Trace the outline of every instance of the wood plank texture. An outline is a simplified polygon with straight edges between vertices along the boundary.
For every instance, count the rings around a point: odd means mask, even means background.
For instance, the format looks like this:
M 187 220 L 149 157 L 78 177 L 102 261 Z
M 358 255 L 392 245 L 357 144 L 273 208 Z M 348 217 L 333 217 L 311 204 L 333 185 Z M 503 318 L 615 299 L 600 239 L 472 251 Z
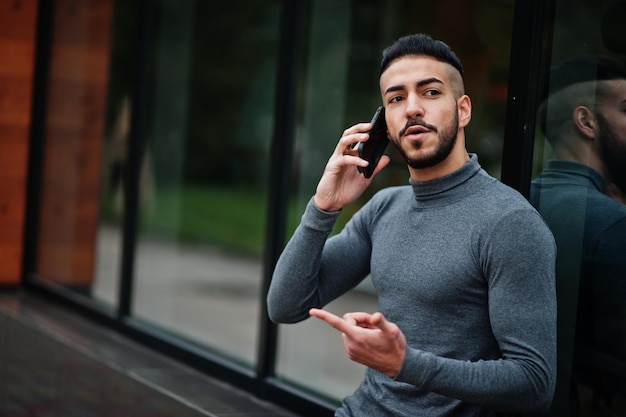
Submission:
M 37 276 L 68 286 L 88 289 L 93 279 L 98 221 L 106 106 L 113 6 L 113 0 L 56 0 L 54 19 L 48 95 L 48 107 L 45 132 L 45 146 L 37 260 Z
M 38 2 L 34 0 L 7 0 L 0 2 L 0 75 L 0 285 L 17 285 L 21 280 L 24 231 L 25 203 L 32 93 L 32 81 L 34 69 L 35 34 Z

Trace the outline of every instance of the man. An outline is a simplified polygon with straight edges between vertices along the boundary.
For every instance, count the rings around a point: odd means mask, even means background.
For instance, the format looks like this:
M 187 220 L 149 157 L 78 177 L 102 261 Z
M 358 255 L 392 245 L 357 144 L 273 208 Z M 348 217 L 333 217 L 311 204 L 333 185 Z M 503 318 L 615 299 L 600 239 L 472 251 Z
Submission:
M 296 322 L 313 315 L 341 331 L 348 357 L 368 367 L 364 380 L 353 395 L 346 397 L 335 416 L 493 416 L 497 411 L 520 412 L 544 410 L 550 403 L 554 386 L 555 338 L 554 240 L 540 217 L 521 195 L 489 176 L 465 149 L 464 129 L 471 120 L 471 101 L 464 93 L 462 64 L 446 44 L 419 33 L 401 38 L 384 51 L 380 72 L 380 89 L 386 112 L 388 136 L 407 161 L 411 184 L 382 190 L 362 207 L 339 234 L 327 239 L 342 207 L 356 200 L 371 183 L 355 169 L 369 164 L 357 156 L 353 143 L 368 140 L 369 123 L 360 123 L 346 130 L 330 158 L 315 193 L 307 207 L 300 224 L 279 259 L 268 295 L 268 308 L 271 319 L 277 322 Z M 360 283 L 370 272 L 379 299 L 380 313 L 348 313 L 342 319 L 319 308 Z M 390 162 L 385 155 L 375 170 L 375 175 Z
M 539 109 L 539 124 L 554 152 L 554 159 L 550 160 L 541 175 L 532 182 L 531 202 L 538 208 L 555 236 L 558 250 L 556 273 L 559 306 L 558 325 L 559 358 L 558 365 L 558 382 L 551 415 L 567 417 L 569 406 L 576 406 L 576 391 L 570 392 L 572 378 L 591 387 L 596 405 L 607 406 L 615 396 L 626 397 L 626 277 L 626 206 L 618 201 L 620 188 L 626 189 L 624 174 L 626 167 L 626 70 L 618 63 L 606 57 L 584 56 L 571 59 L 552 68 L 547 79 L 549 92 Z

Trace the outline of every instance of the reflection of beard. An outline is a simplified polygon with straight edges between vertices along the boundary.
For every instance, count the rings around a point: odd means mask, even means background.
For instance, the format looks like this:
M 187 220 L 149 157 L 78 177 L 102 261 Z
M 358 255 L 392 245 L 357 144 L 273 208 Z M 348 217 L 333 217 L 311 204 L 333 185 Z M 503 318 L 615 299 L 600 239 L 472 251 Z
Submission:
M 626 193 L 626 137 L 619 137 L 604 117 L 600 114 L 596 114 L 600 131 L 600 155 L 607 168 L 610 179 L 619 189 Z
M 438 134 L 438 128 L 427 124 L 421 119 L 412 119 L 408 121 L 405 127 L 401 130 L 397 141 L 393 141 L 399 152 L 409 166 L 415 169 L 429 168 L 435 166 L 445 160 L 450 154 L 455 145 L 458 132 L 459 121 L 458 110 L 458 105 L 457 109 L 454 113 L 454 120 L 439 132 L 439 141 L 438 145 L 434 151 L 423 155 L 418 158 L 409 158 L 408 154 L 405 150 L 401 148 L 400 143 L 405 131 L 410 127 L 416 125 L 420 125 L 425 127 Z M 414 142 L 413 147 L 418 150 L 423 144 Z

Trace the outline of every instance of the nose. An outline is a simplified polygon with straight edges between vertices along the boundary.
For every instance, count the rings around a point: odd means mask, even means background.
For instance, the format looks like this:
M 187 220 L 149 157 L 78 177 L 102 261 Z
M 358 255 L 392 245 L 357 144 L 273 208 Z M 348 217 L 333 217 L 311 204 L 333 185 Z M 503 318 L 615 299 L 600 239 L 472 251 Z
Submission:
M 411 119 L 422 118 L 424 115 L 424 109 L 421 102 L 420 98 L 415 94 L 410 94 L 406 100 L 406 106 L 405 111 L 407 119 Z

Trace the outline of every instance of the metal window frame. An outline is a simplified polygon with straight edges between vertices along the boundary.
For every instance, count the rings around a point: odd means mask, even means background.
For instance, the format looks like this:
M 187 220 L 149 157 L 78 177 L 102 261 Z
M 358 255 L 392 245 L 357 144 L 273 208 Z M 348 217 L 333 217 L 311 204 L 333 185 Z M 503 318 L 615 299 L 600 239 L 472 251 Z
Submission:
M 551 39 L 545 27 L 553 22 L 554 0 L 517 0 L 515 3 L 511 50 L 509 65 L 509 74 L 504 144 L 503 146 L 501 180 L 522 193 L 525 197 L 529 197 L 533 158 L 537 103 L 540 78 L 547 68 L 545 46 Z

